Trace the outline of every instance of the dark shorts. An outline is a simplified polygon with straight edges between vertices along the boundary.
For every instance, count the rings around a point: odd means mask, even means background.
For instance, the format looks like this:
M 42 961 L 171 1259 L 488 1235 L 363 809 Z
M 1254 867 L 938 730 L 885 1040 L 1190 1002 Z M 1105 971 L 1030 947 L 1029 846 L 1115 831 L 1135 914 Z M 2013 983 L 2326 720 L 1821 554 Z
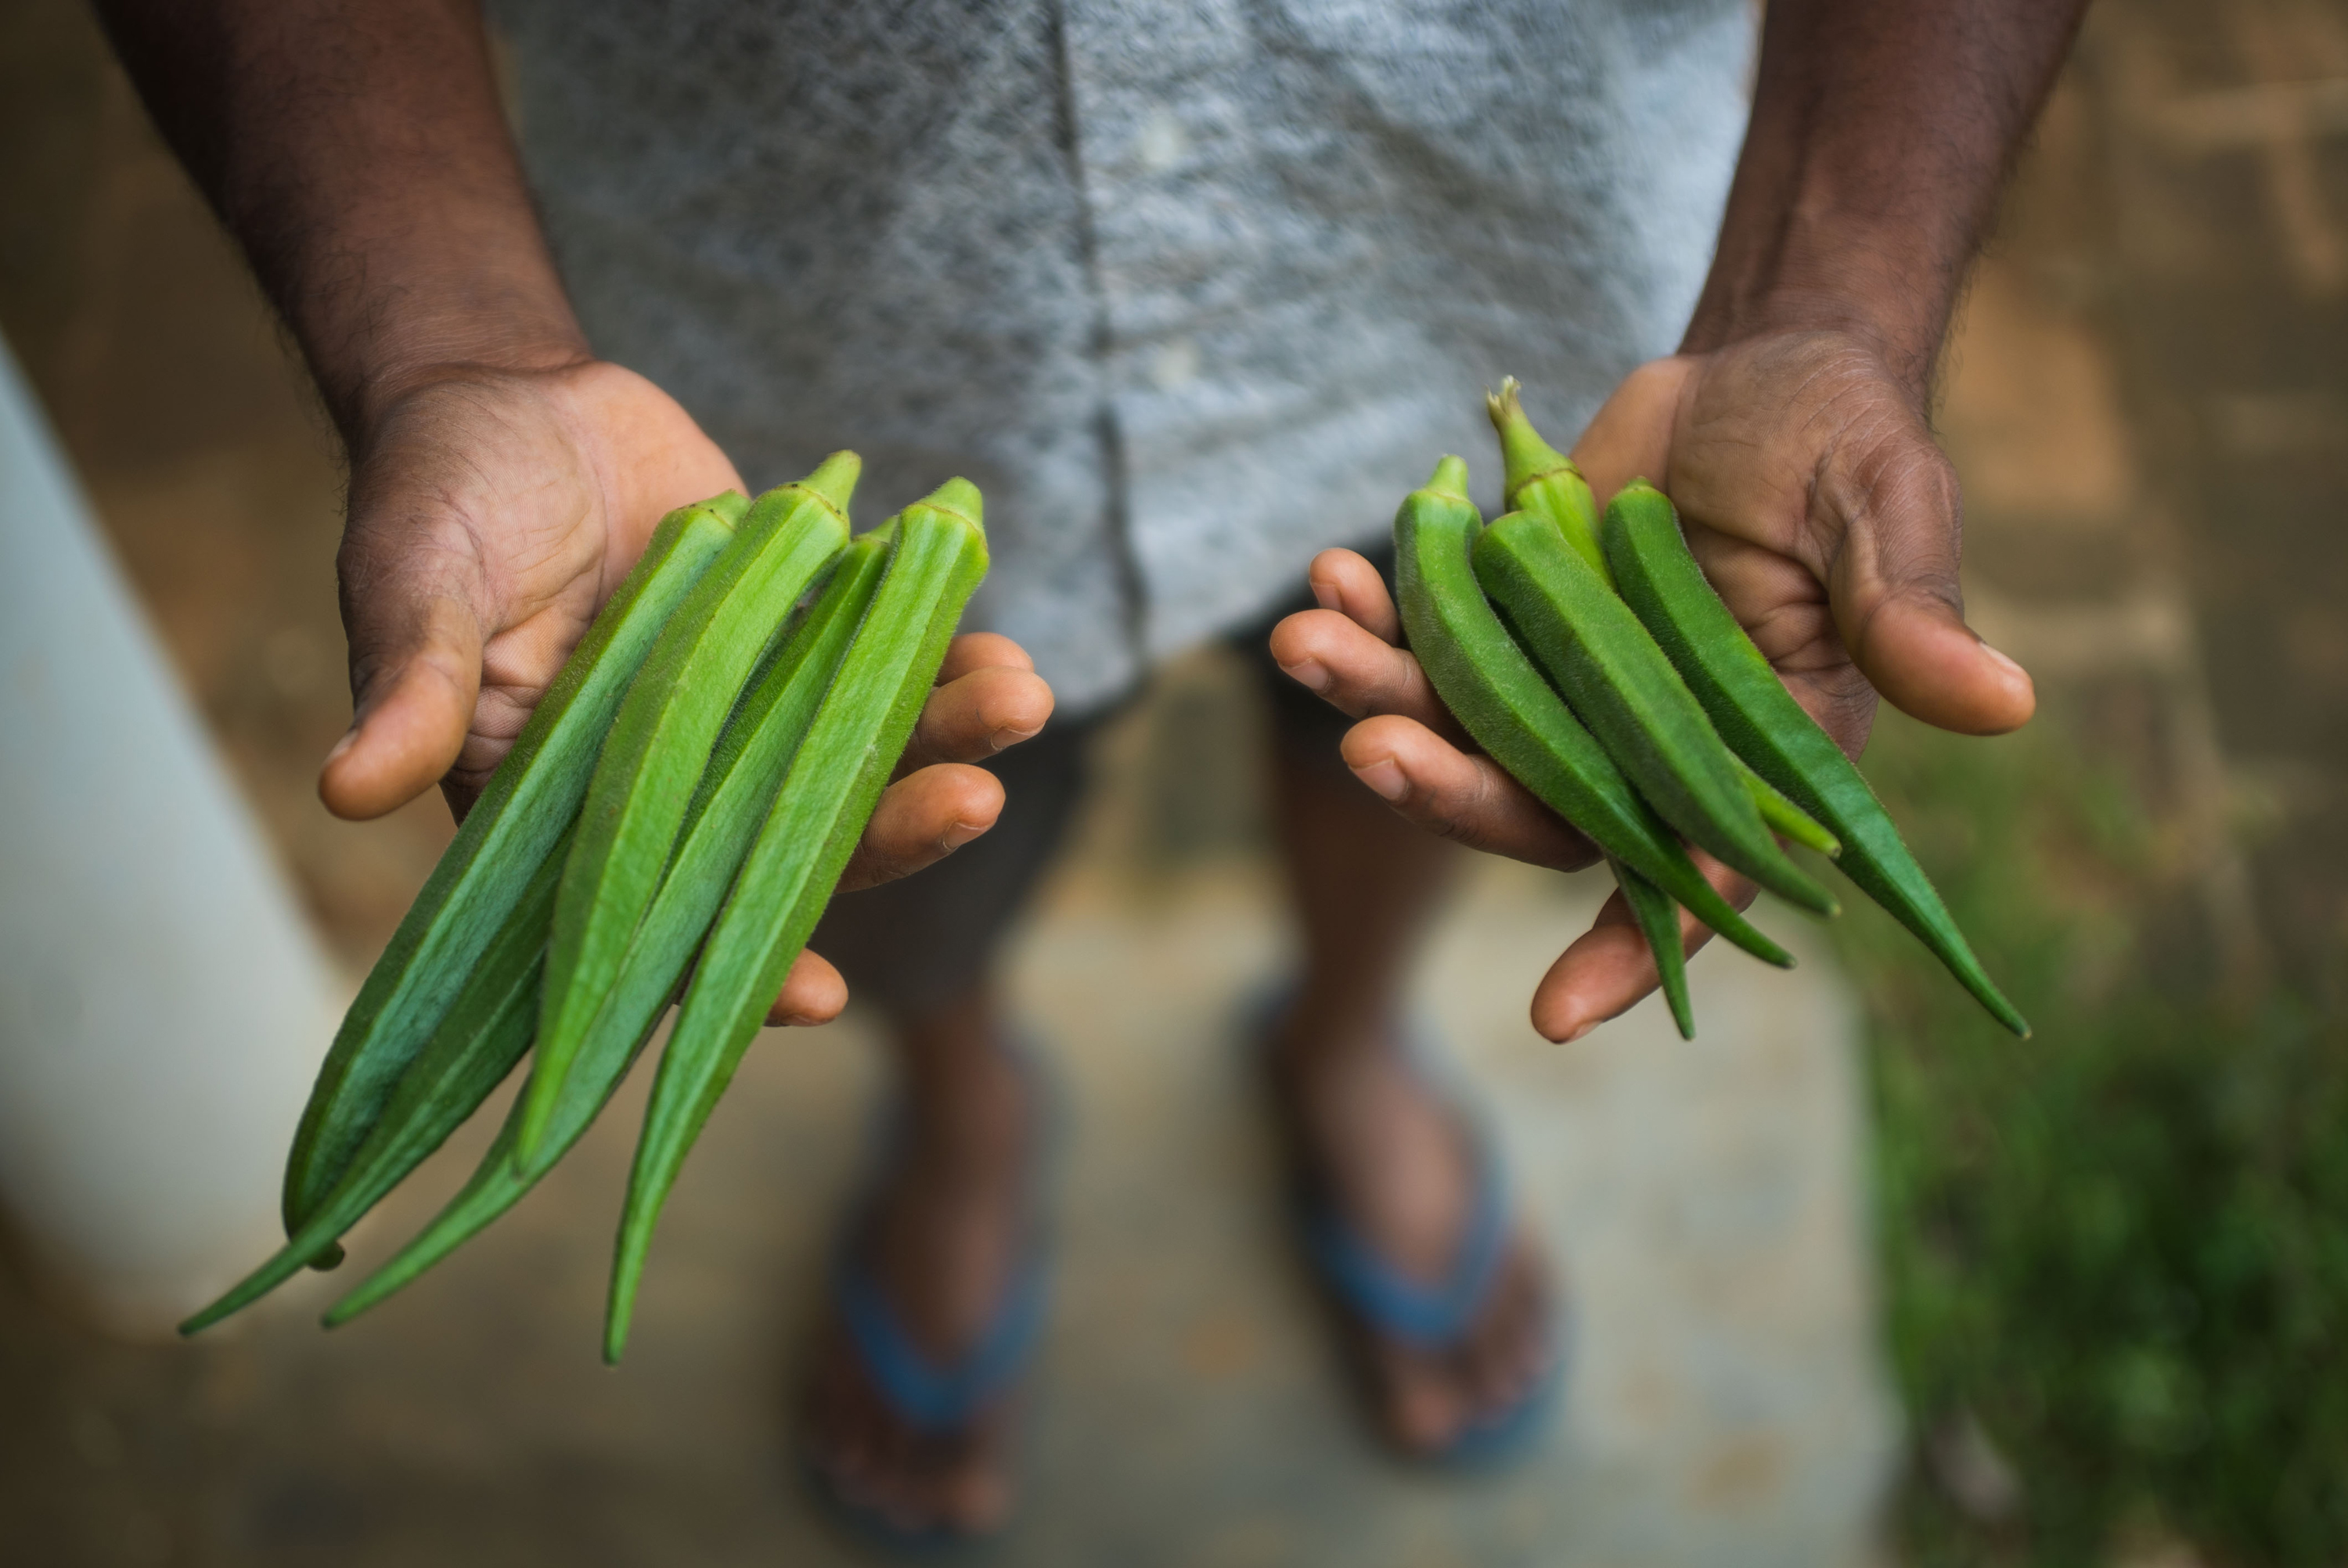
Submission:
M 1057 849 L 1087 784 L 1092 739 L 1128 705 L 1122 702 L 1068 720 L 1054 719 L 1039 734 L 985 764 L 1005 786 L 1005 806 L 993 829 L 934 866 L 898 882 L 839 897 L 828 910 L 809 945 L 840 968 L 854 998 L 898 1017 L 919 1016 L 964 992 L 990 966 L 1019 910 Z M 1302 587 L 1292 598 L 1228 639 L 1262 687 L 1274 744 L 1289 758 L 1343 771 L 1338 743 L 1354 721 L 1288 677 L 1271 658 L 1267 640 L 1279 619 L 1314 605 L 1309 589 Z M 1373 556 L 1391 583 L 1391 552 Z

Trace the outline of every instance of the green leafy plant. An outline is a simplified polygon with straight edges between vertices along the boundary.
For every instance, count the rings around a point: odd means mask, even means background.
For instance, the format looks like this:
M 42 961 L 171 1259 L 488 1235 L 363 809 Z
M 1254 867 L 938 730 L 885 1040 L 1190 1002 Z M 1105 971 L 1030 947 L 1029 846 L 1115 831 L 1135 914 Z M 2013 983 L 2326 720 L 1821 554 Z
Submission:
M 2211 1564 L 2336 1564 L 2348 1558 L 2348 1028 L 2285 986 L 2251 999 L 2227 995 L 2188 929 L 2188 890 L 2165 870 L 2157 833 L 2131 790 L 2044 733 L 1987 743 L 1940 736 L 1887 712 L 1868 768 L 1961 922 L 2039 1028 L 2032 1041 L 2010 1039 L 1880 912 L 1859 910 L 1838 933 L 1867 1004 L 1876 1136 L 1875 1180 L 1890 1343 L 1919 1455 L 1895 1510 L 1905 1556 L 1913 1563 L 2111 1563 L 2132 1539 L 2183 1540 Z M 1974 1433 L 2020 1483 L 2006 1499 L 1953 1474 L 1942 1436 Z

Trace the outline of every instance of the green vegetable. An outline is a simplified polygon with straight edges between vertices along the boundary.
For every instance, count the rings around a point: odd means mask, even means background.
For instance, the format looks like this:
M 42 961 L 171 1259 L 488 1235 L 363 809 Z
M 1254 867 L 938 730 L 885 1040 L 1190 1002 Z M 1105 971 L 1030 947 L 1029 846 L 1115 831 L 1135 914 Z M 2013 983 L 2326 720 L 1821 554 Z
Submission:
M 1688 987 L 1678 905 L 1671 897 L 1620 861 L 1609 862 L 1637 925 L 1656 960 L 1660 985 L 1682 1038 L 1694 1040 L 1695 1032 Z
M 804 480 L 767 492 L 752 507 L 734 542 L 675 612 L 626 697 L 598 761 L 558 896 L 536 1049 L 520 1129 L 518 1155 L 538 1163 L 562 1080 L 595 1013 L 613 987 L 630 939 L 655 894 L 679 834 L 693 783 L 705 772 L 717 734 L 757 661 L 801 597 L 848 542 L 846 511 L 861 464 L 855 453 L 840 451 Z
M 1832 895 L 1786 858 L 1765 825 L 1725 745 L 1678 674 L 1632 611 L 1569 545 L 1556 523 L 1528 513 L 1513 513 L 1494 521 L 1476 542 L 1472 557 L 1478 578 L 1576 712 L 1657 812 L 1682 834 L 1782 897 L 1819 914 L 1838 912 Z
M 444 1019 L 480 958 L 576 815 L 613 714 L 670 614 L 726 545 L 749 503 L 731 493 L 672 513 L 660 523 L 638 564 L 602 609 L 503 759 L 359 990 L 322 1066 L 292 1145 L 284 1181 L 283 1211 L 288 1235 L 301 1234 L 375 1126 L 396 1086 Z M 331 1246 L 319 1255 L 322 1266 L 340 1258 Z
M 1593 495 L 1577 466 L 1541 437 L 1522 412 L 1519 383 L 1512 376 L 1504 379 L 1498 392 L 1487 395 L 1487 412 L 1500 440 L 1504 463 L 1503 512 L 1525 511 L 1555 522 L 1568 542 L 1600 576 L 1611 583 L 1610 569 L 1599 539 L 1599 517 Z
M 304 1225 L 279 1251 L 216 1301 L 181 1324 L 179 1331 L 191 1336 L 251 1304 L 303 1268 L 323 1248 L 330 1245 L 427 1157 L 482 1103 L 529 1049 L 536 1020 L 542 963 L 569 832 L 548 855 L 432 1039 L 401 1079 L 374 1128 L 355 1153 L 343 1175 Z
M 1408 643 L 1444 702 L 1479 746 L 1522 784 L 1614 859 L 1629 865 L 1735 945 L 1770 963 L 1790 968 L 1792 957 L 1753 927 L 1697 870 L 1665 825 L 1520 650 L 1483 595 L 1470 557 L 1482 523 L 1467 494 L 1468 467 L 1457 456 L 1446 456 L 1426 487 L 1406 497 L 1396 515 L 1397 595 Z
M 514 1162 L 522 1102 L 519 1098 L 468 1184 L 418 1235 L 327 1314 L 327 1326 L 338 1326 L 405 1286 L 516 1203 L 595 1120 L 654 1030 L 743 858 L 874 594 L 891 553 L 888 537 L 877 529 L 850 543 L 819 600 L 788 637 L 728 723 L 687 808 L 679 848 L 621 965 L 618 979 L 581 1042 L 561 1090 L 536 1168 L 525 1173 Z M 538 1017 L 533 991 L 529 1018 Z
M 955 478 L 896 518 L 895 552 L 878 592 L 705 945 L 654 1082 L 634 1163 L 618 1240 L 606 1328 L 605 1357 L 615 1362 L 622 1352 L 654 1225 L 687 1153 L 765 1018 L 836 886 L 918 719 L 964 605 L 987 567 L 979 492 L 966 481 Z
M 1840 841 L 1732 752 L 1732 759 L 1765 822 L 1776 833 L 1831 858 L 1840 854 Z
M 1789 692 L 1705 579 L 1682 538 L 1675 511 L 1660 491 L 1640 480 L 1626 488 L 1608 508 L 1605 544 L 1625 598 L 1654 635 L 1729 743 L 1757 772 L 1841 838 L 1840 869 L 1922 941 L 1985 1009 L 2017 1035 L 2027 1037 L 2030 1026 L 1987 977 L 1945 907 L 1858 769 Z

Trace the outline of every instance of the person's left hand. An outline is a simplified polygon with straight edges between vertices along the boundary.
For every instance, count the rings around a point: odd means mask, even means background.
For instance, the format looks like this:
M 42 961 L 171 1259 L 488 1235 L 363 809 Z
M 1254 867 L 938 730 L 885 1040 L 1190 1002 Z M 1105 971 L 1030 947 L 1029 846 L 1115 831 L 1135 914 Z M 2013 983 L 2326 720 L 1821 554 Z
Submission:
M 1851 333 L 1815 331 L 1759 335 L 1713 352 L 1657 360 L 1632 373 L 1601 409 L 1571 454 L 1601 503 L 1635 476 L 1652 477 L 1679 506 L 1689 543 L 1711 581 L 1805 708 L 1855 757 L 1866 743 L 1879 694 L 1922 721 L 1964 733 L 2001 733 L 2026 722 L 2035 702 L 2029 676 L 1964 626 L 1957 579 L 1960 520 L 1956 478 L 1925 424 L 1923 390 L 1899 376 L 1871 343 Z M 1374 568 L 1357 553 L 1331 549 L 1314 559 L 1310 577 L 1320 609 L 1288 617 L 1273 630 L 1272 654 L 1289 673 L 1361 720 L 1342 743 L 1347 764 L 1400 813 L 1429 830 L 1486 850 L 1565 870 L 1598 860 L 1597 848 L 1469 743 L 1406 648 L 1393 600 Z M 1553 1040 L 1577 1038 L 1640 1000 L 1658 984 L 1653 958 L 1619 891 L 1542 979 L 1530 1007 L 1535 1028 Z M 1749 883 L 1698 850 L 1694 859 L 1740 908 L 1756 895 Z M 1711 934 L 1683 912 L 1690 951 Z

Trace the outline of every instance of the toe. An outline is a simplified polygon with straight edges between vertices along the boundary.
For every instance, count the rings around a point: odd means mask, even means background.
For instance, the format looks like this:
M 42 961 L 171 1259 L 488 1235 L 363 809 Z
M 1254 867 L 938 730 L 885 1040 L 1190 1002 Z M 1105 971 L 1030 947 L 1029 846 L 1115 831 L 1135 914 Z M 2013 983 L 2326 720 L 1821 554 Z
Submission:
M 1437 1451 L 1451 1442 L 1468 1420 L 1469 1410 L 1456 1378 L 1446 1376 L 1443 1367 L 1432 1358 L 1397 1346 L 1382 1346 L 1378 1353 L 1387 1427 L 1395 1442 L 1406 1451 L 1423 1454 Z

